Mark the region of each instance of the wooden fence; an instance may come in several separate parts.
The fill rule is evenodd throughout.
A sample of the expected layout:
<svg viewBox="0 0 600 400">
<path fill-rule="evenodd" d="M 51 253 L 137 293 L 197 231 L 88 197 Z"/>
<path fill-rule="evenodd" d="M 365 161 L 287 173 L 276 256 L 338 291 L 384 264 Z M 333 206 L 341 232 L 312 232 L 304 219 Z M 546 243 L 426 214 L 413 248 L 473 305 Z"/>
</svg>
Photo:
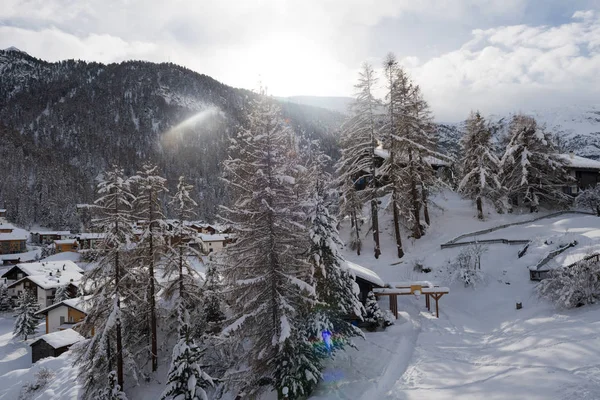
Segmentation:
<svg viewBox="0 0 600 400">
<path fill-rule="evenodd" d="M 538 221 L 540 220 L 552 218 L 567 214 L 597 215 L 593 213 L 581 211 L 561 211 L 540 217 L 524 221 L 505 224 L 482 230 L 460 235 L 449 241 L 441 245 L 441 249 L 468 245 L 478 243 L 492 243 L 515 244 L 526 244 L 528 240 L 518 240 L 496 239 L 491 239 L 490 241 L 480 240 L 476 240 L 459 242 L 459 240 L 472 236 L 482 235 L 513 226 L 523 225 Z"/>
</svg>

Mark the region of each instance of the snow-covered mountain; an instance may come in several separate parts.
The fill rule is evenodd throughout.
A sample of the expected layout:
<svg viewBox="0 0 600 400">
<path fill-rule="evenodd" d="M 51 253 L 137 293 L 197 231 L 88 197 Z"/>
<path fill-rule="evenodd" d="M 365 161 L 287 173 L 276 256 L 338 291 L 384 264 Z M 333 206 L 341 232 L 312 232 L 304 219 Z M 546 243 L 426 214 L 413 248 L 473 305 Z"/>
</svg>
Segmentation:
<svg viewBox="0 0 600 400">
<path fill-rule="evenodd" d="M 134 173 L 148 160 L 157 163 L 168 180 L 175 184 L 179 175 L 185 175 L 195 188 L 194 196 L 199 200 L 200 218 L 212 219 L 218 206 L 227 200 L 221 179 L 221 161 L 226 157 L 229 138 L 246 123 L 248 106 L 256 95 L 252 92 L 228 86 L 212 78 L 174 64 L 136 61 L 108 64 L 71 60 L 49 63 L 12 48 L 0 51 L 0 169 L 0 207 L 10 209 L 11 219 L 22 225 L 37 223 L 55 228 L 72 227 L 77 221 L 75 204 L 92 201 L 95 177 L 112 164 L 117 163 L 129 174 Z M 342 120 L 342 115 L 325 109 L 282 101 L 282 115 L 302 138 L 321 140 L 325 151 L 334 156 L 337 151 L 335 132 Z"/>
<path fill-rule="evenodd" d="M 573 151 L 576 155 L 594 159 L 600 159 L 600 104 L 595 105 L 575 105 L 528 111 L 524 111 L 525 114 L 533 116 L 542 125 L 558 139 L 559 151 L 564 152 Z M 438 131 L 441 147 L 455 154 L 459 151 L 459 140 L 462 135 L 463 123 L 438 123 Z M 506 115 L 493 115 L 486 117 L 497 129 L 496 134 L 496 140 L 507 133 L 508 124 L 514 114 Z"/>
<path fill-rule="evenodd" d="M 283 102 L 288 102 L 302 105 L 306 105 L 325 109 L 343 114 L 348 114 L 348 108 L 354 99 L 350 97 L 313 96 L 291 96 L 289 97 L 278 97 Z"/>
</svg>

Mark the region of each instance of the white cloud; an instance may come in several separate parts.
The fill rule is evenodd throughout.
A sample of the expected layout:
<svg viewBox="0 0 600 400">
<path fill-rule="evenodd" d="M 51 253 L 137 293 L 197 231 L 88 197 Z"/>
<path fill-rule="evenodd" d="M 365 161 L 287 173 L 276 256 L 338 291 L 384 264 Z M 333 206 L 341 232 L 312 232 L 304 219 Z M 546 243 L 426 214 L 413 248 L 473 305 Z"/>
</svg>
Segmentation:
<svg viewBox="0 0 600 400">
<path fill-rule="evenodd" d="M 422 87 L 439 119 L 455 120 L 466 116 L 471 109 L 479 109 L 486 113 L 495 113 L 540 107 L 566 105 L 575 102 L 583 103 L 592 101 L 600 95 L 600 19 L 597 14 L 588 11 L 575 13 L 573 22 L 554 27 L 546 26 L 533 27 L 521 25 L 473 31 L 473 39 L 459 49 L 428 60 L 415 67 L 413 58 L 405 63 L 414 78 Z"/>
<path fill-rule="evenodd" d="M 168 2 L 156 0 L 90 0 L 85 2 L 72 0 L 4 0 L 0 9 L 0 48 L 15 46 L 37 57 L 49 60 L 76 58 L 104 62 L 138 59 L 175 62 L 234 86 L 256 89 L 259 79 L 275 95 L 351 95 L 360 63 L 368 59 L 378 68 L 384 55 L 373 51 L 373 34 L 384 20 L 400 24 L 416 16 L 429 22 L 428 29 L 452 20 L 454 26 L 479 27 L 462 46 L 448 52 L 449 47 L 422 54 L 418 49 L 402 55 L 404 63 L 422 87 L 439 119 L 452 120 L 463 118 L 474 107 L 490 112 L 570 101 L 584 102 L 598 95 L 600 36 L 599 14 L 593 11 L 569 11 L 573 18 L 570 22 L 555 26 L 525 24 L 494 27 L 493 21 L 517 20 L 535 0 L 467 0 L 455 1 L 425 0 L 381 0 L 374 2 L 359 0 L 223 0 L 219 1 L 175 0 Z M 414 40 L 422 28 L 416 22 L 414 36 L 405 34 L 393 39 L 399 43 Z M 440 36 L 431 35 L 430 48 L 436 48 Z M 452 35 L 452 31 L 442 31 L 441 35 Z M 385 44 L 393 42 L 389 33 Z"/>
</svg>

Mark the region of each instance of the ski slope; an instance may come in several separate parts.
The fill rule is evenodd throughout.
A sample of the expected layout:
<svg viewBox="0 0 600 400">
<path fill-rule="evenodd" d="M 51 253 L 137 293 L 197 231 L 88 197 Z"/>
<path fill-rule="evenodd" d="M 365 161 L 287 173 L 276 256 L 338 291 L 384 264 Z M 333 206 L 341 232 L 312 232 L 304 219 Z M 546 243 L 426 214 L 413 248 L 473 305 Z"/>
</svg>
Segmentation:
<svg viewBox="0 0 600 400">
<path fill-rule="evenodd" d="M 404 239 L 406 257 L 399 263 L 392 253 L 394 248 L 389 215 L 383 215 L 383 255 L 376 261 L 372 255 L 372 243 L 368 234 L 363 243 L 363 252 L 360 257 L 347 249 L 345 254 L 350 260 L 375 271 L 386 281 L 430 280 L 450 287 L 451 291 L 440 300 L 440 319 L 427 312 L 423 297 L 398 296 L 400 315 L 397 325 L 383 332 L 367 333 L 365 340 L 355 339 L 359 351 L 351 350 L 331 361 L 326 372 L 326 382 L 319 387 L 312 399 L 391 399 L 395 400 L 498 399 L 600 399 L 600 306 L 587 306 L 572 310 L 558 310 L 551 304 L 537 297 L 534 283 L 530 281 L 528 267 L 539 254 L 534 252 L 521 260 L 516 255 L 521 246 L 489 245 L 481 261 L 485 282 L 474 288 L 458 283 L 448 285 L 447 263 L 460 252 L 461 248 L 441 249 L 439 245 L 463 233 L 537 217 L 542 214 L 500 215 L 488 214 L 486 222 L 476 220 L 474 207 L 454 194 L 448 193 L 435 199 L 438 205 L 432 212 L 433 225 L 423 238 L 415 241 Z M 600 244 L 600 218 L 577 215 L 564 215 L 560 217 L 495 231 L 488 236 L 512 239 L 532 239 L 570 234 L 584 235 L 587 239 L 586 245 Z M 418 260 L 434 270 L 428 274 L 413 272 L 413 263 Z M 523 309 L 516 311 L 516 301 L 523 302 Z M 388 307 L 387 298 L 380 301 L 382 309 Z M 342 228 L 342 240 L 348 233 Z"/>
</svg>

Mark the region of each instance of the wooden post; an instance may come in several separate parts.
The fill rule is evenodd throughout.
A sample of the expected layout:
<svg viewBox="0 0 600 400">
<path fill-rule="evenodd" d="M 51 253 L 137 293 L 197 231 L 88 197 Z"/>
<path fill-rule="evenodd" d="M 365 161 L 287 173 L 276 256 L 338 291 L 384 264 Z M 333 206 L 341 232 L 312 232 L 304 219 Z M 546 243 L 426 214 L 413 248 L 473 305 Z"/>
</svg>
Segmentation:
<svg viewBox="0 0 600 400">
<path fill-rule="evenodd" d="M 433 298 L 435 298 L 436 306 L 436 317 L 439 318 L 439 309 L 438 302 L 439 298 L 437 295 Z"/>
<path fill-rule="evenodd" d="M 389 296 L 389 300 L 390 310 L 394 315 L 396 319 L 398 318 L 397 313 L 397 295 L 395 294 L 390 294 Z"/>
<path fill-rule="evenodd" d="M 426 306 L 429 312 L 430 310 L 430 301 L 429 294 L 427 294 L 425 295 L 426 301 Z"/>
</svg>

